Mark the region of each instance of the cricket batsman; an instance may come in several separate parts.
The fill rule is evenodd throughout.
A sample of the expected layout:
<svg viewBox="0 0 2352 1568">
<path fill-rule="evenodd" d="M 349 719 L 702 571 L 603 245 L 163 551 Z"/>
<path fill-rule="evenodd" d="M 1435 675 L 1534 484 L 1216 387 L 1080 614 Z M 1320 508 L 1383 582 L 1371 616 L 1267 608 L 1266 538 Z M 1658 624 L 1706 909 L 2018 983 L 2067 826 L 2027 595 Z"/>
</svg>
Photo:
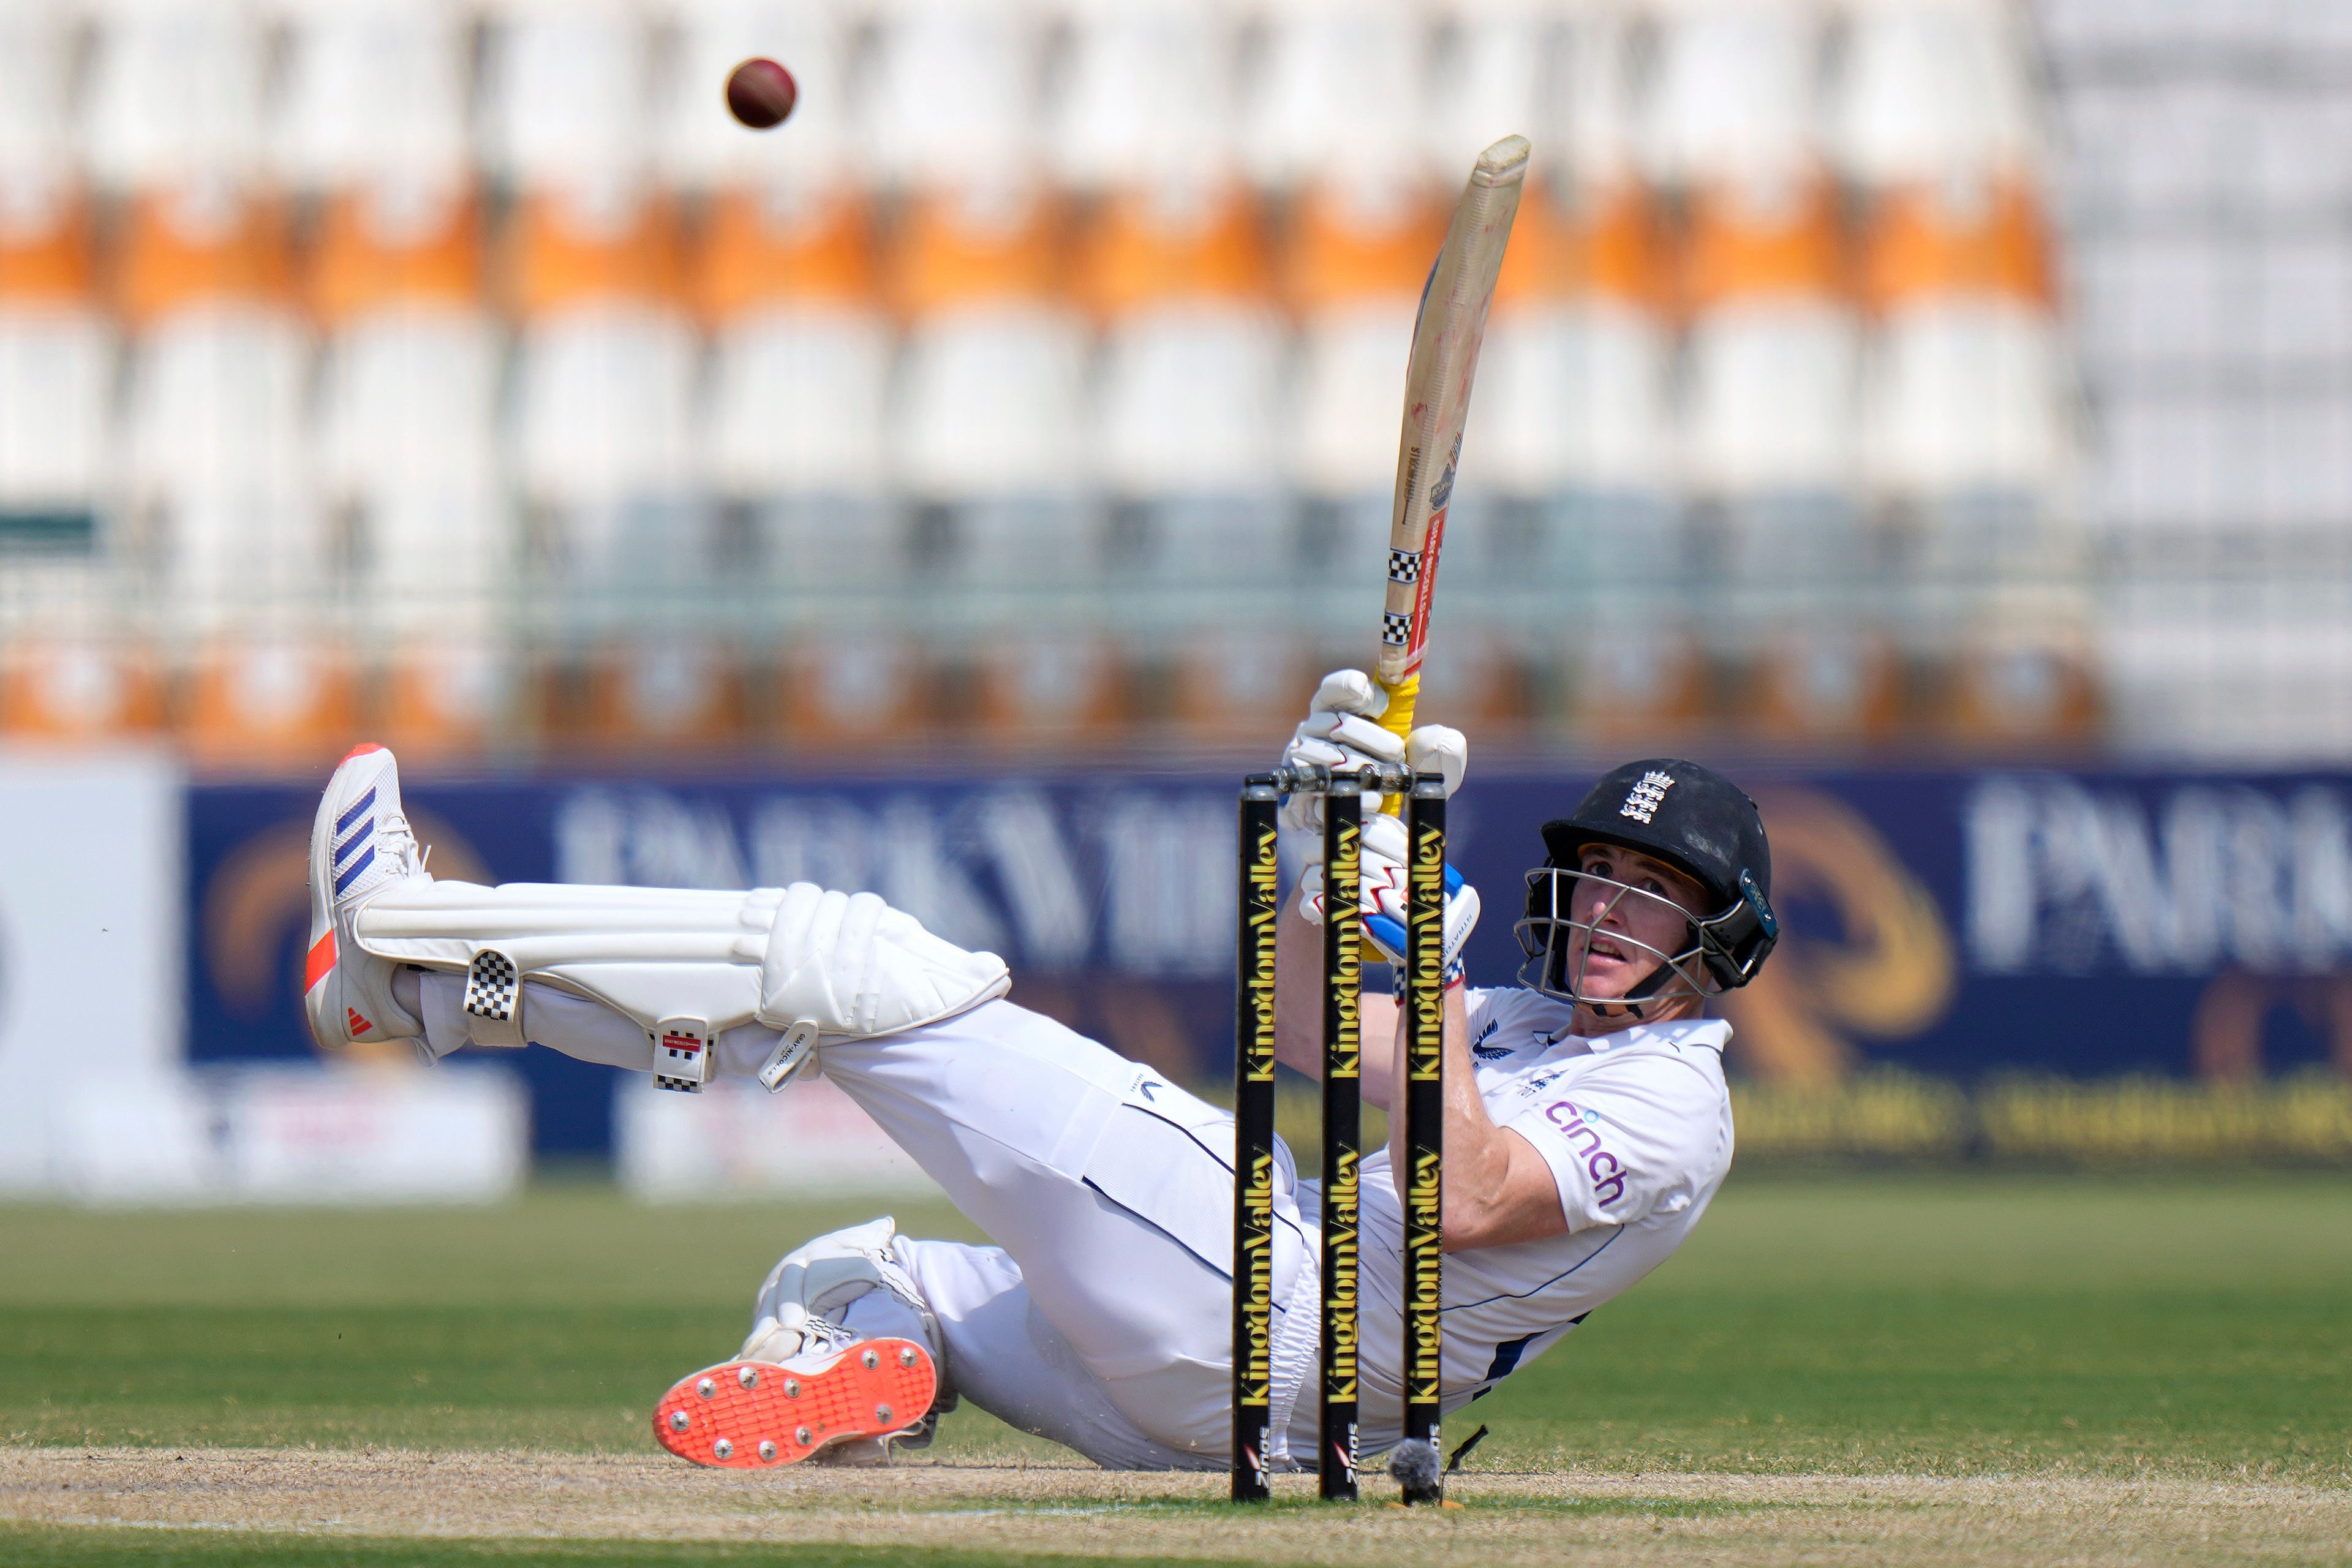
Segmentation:
<svg viewBox="0 0 2352 1568">
<path fill-rule="evenodd" d="M 656 1408 L 656 1436 L 683 1458 L 737 1468 L 881 1459 L 895 1444 L 921 1444 L 960 1398 L 1115 1469 L 1223 1469 L 1232 1442 L 1230 1344 L 1234 1131 L 1231 1115 L 1013 999 L 1003 962 L 947 942 L 875 895 L 796 886 L 737 892 L 521 884 L 487 887 L 432 878 L 403 813 L 394 757 L 362 744 L 331 775 L 310 838 L 307 1016 L 321 1047 L 404 1037 L 430 1062 L 465 1047 L 536 1044 L 693 1089 L 714 1077 L 830 1077 L 995 1243 L 984 1246 L 900 1237 L 888 1216 L 809 1240 L 767 1275 L 735 1356 L 683 1379 Z M 1727 1173 L 1734 1140 L 1721 1058 L 1730 1026 L 1704 1016 L 1708 998 L 1753 979 L 1775 943 L 1769 849 L 1755 805 L 1725 778 L 1685 760 L 1620 766 L 1541 833 L 1541 862 L 1527 873 L 1518 984 L 1468 990 L 1458 957 L 1478 915 L 1476 891 L 1460 885 L 1445 911 L 1444 1408 L 1484 1394 L 1663 1262 L 1692 1230 Z M 1317 1450 L 1318 1190 L 1277 1146 L 1272 1464 L 1311 1468 Z M 1403 1212 L 1390 1170 L 1394 1143 L 1360 1168 L 1363 1452 L 1378 1457 L 1401 1438 Z M 1467 763 L 1460 732 L 1429 725 L 1399 739 L 1377 722 L 1386 700 L 1370 675 L 1349 669 L 1323 681 L 1283 761 L 1342 768 L 1404 761 L 1457 788 Z M 1311 1076 L 1320 1068 L 1319 1013 L 1311 984 L 1321 945 L 1320 800 L 1295 796 L 1283 818 L 1310 863 L 1281 920 L 1278 1058 Z M 1404 932 L 1404 830 L 1368 800 L 1360 921 L 1394 959 Z M 1396 1004 L 1370 994 L 1362 1003 L 1364 1097 L 1387 1107 L 1402 1043 Z"/>
</svg>

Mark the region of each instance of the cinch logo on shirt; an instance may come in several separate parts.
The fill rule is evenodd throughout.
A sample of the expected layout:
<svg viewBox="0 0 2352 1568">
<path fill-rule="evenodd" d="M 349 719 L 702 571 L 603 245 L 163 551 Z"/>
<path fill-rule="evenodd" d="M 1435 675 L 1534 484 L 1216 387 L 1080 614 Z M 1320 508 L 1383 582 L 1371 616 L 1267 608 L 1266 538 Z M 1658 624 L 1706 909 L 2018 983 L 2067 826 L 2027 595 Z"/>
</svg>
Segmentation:
<svg viewBox="0 0 2352 1568">
<path fill-rule="evenodd" d="M 1547 1108 L 1545 1117 L 1563 1132 L 1575 1152 L 1585 1159 L 1588 1173 L 1594 1182 L 1597 1206 L 1606 1207 L 1622 1197 L 1625 1184 L 1625 1168 L 1618 1158 L 1603 1147 L 1598 1128 L 1599 1113 L 1576 1106 L 1572 1101 L 1562 1100 Z M 1600 1195 L 1603 1188 L 1611 1189 L 1606 1196 Z"/>
</svg>

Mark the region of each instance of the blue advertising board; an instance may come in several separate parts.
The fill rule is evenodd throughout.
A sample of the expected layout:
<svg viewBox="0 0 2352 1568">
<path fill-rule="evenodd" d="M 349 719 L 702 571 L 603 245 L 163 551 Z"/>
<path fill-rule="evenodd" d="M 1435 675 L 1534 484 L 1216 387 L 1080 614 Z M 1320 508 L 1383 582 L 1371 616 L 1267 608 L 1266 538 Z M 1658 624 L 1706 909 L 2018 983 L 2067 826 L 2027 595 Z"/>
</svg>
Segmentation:
<svg viewBox="0 0 2352 1568">
<path fill-rule="evenodd" d="M 1963 1081 L 2017 1068 L 2085 1078 L 2135 1072 L 2228 1079 L 2330 1062 L 2352 1073 L 2352 777 L 1986 769 L 1833 772 L 1731 768 L 1766 812 L 1787 939 L 1760 982 L 1726 1003 L 1738 1027 L 1732 1063 L 1758 1079 L 1827 1084 L 1881 1062 Z M 1222 1075 L 1230 1064 L 1234 784 L 1226 774 L 1003 772 L 847 777 L 547 775 L 410 781 L 410 814 L 444 878 L 732 888 L 803 880 L 879 892 L 951 940 L 1003 953 L 1017 972 L 1014 996 L 1171 1073 L 1195 1079 Z M 189 799 L 189 1046 L 196 1060 L 310 1054 L 298 998 L 304 931 L 304 846 L 316 795 L 299 784 L 205 784 Z M 1520 771 L 1475 773 L 1453 812 L 1454 860 L 1482 891 L 1486 914 L 1468 951 L 1473 984 L 1508 984 L 1519 961 L 1511 926 L 1541 822 L 1572 805 L 1591 775 Z M 598 1154 L 609 1147 L 610 1075 L 534 1049 L 524 1054 L 541 1153 Z"/>
</svg>

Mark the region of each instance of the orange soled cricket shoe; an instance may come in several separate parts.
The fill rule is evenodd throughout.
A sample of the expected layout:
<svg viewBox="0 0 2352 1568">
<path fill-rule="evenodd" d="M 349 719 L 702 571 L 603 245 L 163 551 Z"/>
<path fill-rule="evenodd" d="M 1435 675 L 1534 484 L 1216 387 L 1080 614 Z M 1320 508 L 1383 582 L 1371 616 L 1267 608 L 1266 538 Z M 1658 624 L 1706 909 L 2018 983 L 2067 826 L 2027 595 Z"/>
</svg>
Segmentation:
<svg viewBox="0 0 2352 1568">
<path fill-rule="evenodd" d="M 799 1462 L 833 1445 L 856 1439 L 872 1445 L 923 1427 L 939 1389 L 934 1360 L 921 1345 L 904 1339 L 875 1338 L 816 1355 L 794 1357 L 788 1364 L 739 1359 L 710 1367 L 682 1379 L 658 1402 L 653 1421 L 657 1440 L 671 1453 L 697 1464 L 738 1468 L 768 1468 Z"/>
</svg>

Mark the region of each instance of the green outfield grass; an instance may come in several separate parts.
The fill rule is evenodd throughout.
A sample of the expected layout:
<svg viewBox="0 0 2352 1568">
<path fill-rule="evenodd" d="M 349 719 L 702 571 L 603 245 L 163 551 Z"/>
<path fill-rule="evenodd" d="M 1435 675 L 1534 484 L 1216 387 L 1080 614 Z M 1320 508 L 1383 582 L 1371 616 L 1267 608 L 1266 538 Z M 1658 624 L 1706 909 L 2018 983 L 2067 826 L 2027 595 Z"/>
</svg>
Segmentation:
<svg viewBox="0 0 2352 1568">
<path fill-rule="evenodd" d="M 176 1531 L 9 1530 L 0 1527 L 9 1563 L 16 1568 L 228 1568 L 262 1562 L 273 1568 L 409 1568 L 425 1562 L 440 1568 L 495 1568 L 521 1562 L 548 1568 L 698 1568 L 706 1563 L 739 1568 L 1013 1568 L 1029 1559 L 994 1552 L 923 1552 L 917 1554 L 885 1547 L 739 1545 L 709 1542 L 492 1541 L 436 1541 L 428 1544 L 377 1539 L 294 1539 L 263 1534 Z M 1199 1559 L 1057 1556 L 1055 1568 L 1152 1568 L 1179 1563 L 1200 1568 Z"/>
<path fill-rule="evenodd" d="M 2352 1185 L 2340 1176 L 2212 1176 L 2190 1180 L 1890 1175 L 1808 1179 L 1736 1175 L 1683 1253 L 1448 1428 L 1458 1438 L 1483 1421 L 1495 1430 L 1473 1464 L 1502 1470 L 1560 1466 L 1950 1473 L 2041 1469 L 2352 1480 Z M 114 1214 L 0 1208 L 0 1439 L 13 1444 L 297 1445 L 650 1450 L 647 1410 L 674 1376 L 730 1352 L 745 1326 L 750 1291 L 780 1252 L 815 1231 L 871 1215 L 872 1203 L 650 1209 L 587 1184 L 545 1188 L 514 1205 L 476 1211 Z M 942 1453 L 1045 1452 L 1046 1447 L 967 1408 L 942 1424 Z M 971 1235 L 951 1210 L 900 1205 L 901 1226 L 920 1234 Z"/>
</svg>

